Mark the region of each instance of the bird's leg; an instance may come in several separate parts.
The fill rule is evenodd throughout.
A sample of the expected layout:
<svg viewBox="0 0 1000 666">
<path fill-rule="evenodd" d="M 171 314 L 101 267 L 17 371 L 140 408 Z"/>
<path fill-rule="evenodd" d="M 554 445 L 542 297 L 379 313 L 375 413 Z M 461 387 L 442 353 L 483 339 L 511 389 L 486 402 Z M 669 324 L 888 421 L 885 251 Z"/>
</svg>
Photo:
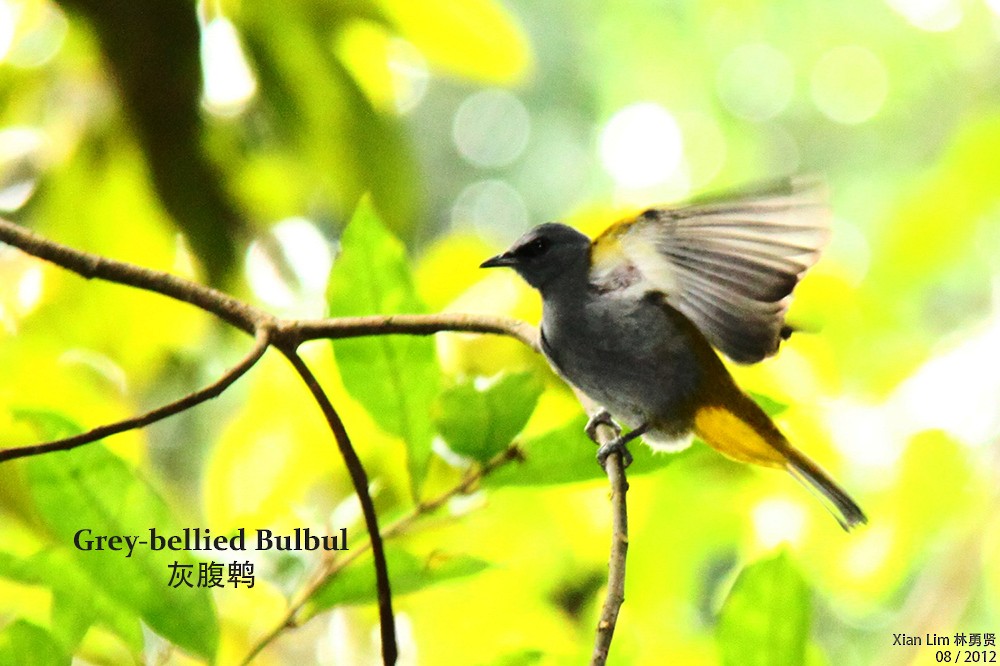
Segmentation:
<svg viewBox="0 0 1000 666">
<path fill-rule="evenodd" d="M 599 444 L 596 431 L 599 426 L 604 425 L 613 429 L 617 438 L 621 433 L 621 428 L 614 422 L 609 412 L 602 408 L 590 417 L 585 427 L 585 431 L 588 437 L 594 442 Z"/>
<path fill-rule="evenodd" d="M 633 458 L 627 447 L 628 443 L 647 432 L 651 426 L 649 423 L 645 423 L 626 434 L 617 436 L 614 440 L 600 446 L 597 452 L 597 460 L 603 468 L 609 455 L 614 452 L 618 452 L 622 458 L 623 467 L 628 467 L 633 460 Z"/>
</svg>

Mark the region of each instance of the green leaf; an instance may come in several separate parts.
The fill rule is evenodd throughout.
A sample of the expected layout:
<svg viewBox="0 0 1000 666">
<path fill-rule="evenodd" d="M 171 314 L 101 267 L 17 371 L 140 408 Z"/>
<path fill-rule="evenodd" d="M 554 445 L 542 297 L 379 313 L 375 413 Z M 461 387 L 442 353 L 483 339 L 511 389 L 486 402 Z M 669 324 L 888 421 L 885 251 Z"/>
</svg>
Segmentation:
<svg viewBox="0 0 1000 666">
<path fill-rule="evenodd" d="M 102 591 L 100 581 L 96 581 L 76 563 L 71 553 L 64 547 L 54 545 L 26 558 L 19 558 L 7 553 L 0 552 L 0 577 L 30 585 L 41 585 L 51 589 L 53 597 L 52 618 L 53 630 L 63 645 L 71 649 L 75 648 L 92 624 L 100 624 L 116 634 L 130 649 L 135 656 L 141 655 L 143 640 L 139 617 L 136 611 L 119 603 Z"/>
<path fill-rule="evenodd" d="M 94 608 L 91 597 L 87 595 L 76 597 L 59 590 L 53 590 L 51 615 L 52 619 L 53 630 L 59 633 L 60 638 L 65 646 L 70 649 L 75 649 L 83 639 L 93 622 Z M 140 628 L 137 623 L 136 628 Z"/>
<path fill-rule="evenodd" d="M 71 659 L 54 637 L 43 628 L 23 620 L 16 620 L 7 626 L 0 634 L 0 666 L 51 666 L 70 665 Z"/>
<path fill-rule="evenodd" d="M 330 44 L 332 37 L 361 20 L 387 25 L 379 10 L 369 2 L 324 3 L 322 11 L 312 11 L 302 3 L 287 3 L 277 16 L 267 4 L 249 3 L 239 13 L 240 26 L 260 87 L 260 106 L 288 168 L 295 169 L 292 176 L 276 186 L 297 192 L 292 201 L 307 199 L 310 206 L 323 205 L 336 211 L 348 211 L 362 194 L 369 192 L 388 224 L 399 232 L 409 230 L 414 220 L 420 177 L 409 141 L 397 115 L 375 108 Z M 275 183 L 268 183 L 264 194 L 248 190 L 247 195 L 265 207 Z"/>
<path fill-rule="evenodd" d="M 811 597 L 809 588 L 787 552 L 782 551 L 774 557 L 754 563 L 740 573 L 722 608 L 717 629 L 717 639 L 725 666 L 792 666 L 804 663 L 811 622 Z"/>
<path fill-rule="evenodd" d="M 585 435 L 586 417 L 570 420 L 566 425 L 529 440 L 523 446 L 524 460 L 518 464 L 506 465 L 487 477 L 483 483 L 495 486 L 518 486 L 551 485 L 606 478 L 605 472 L 596 461 L 597 446 Z M 647 446 L 640 442 L 632 442 L 628 447 L 634 459 L 628 470 L 629 476 L 656 471 L 684 457 L 692 455 L 692 448 L 676 454 L 655 453 Z"/>
<path fill-rule="evenodd" d="M 126 558 L 124 550 L 79 550 L 73 542 L 79 530 L 90 530 L 89 537 L 134 536 L 148 540 L 151 527 L 161 534 L 175 534 L 179 532 L 164 501 L 153 489 L 120 459 L 98 443 L 67 451 L 29 458 L 23 461 L 30 492 L 39 513 L 54 535 L 72 554 L 74 560 L 102 591 L 117 602 L 136 611 L 153 630 L 182 648 L 205 658 L 213 658 L 218 644 L 218 623 L 212 599 L 206 588 L 168 587 L 171 563 L 195 564 L 186 553 L 150 550 L 148 546 L 137 545 L 131 557 Z M 64 431 L 71 426 L 65 419 L 49 413 L 19 412 L 19 418 L 30 417 L 51 434 Z"/>
<path fill-rule="evenodd" d="M 477 574 L 490 566 L 486 561 L 469 556 L 444 554 L 436 552 L 424 558 L 394 547 L 386 552 L 387 565 L 392 585 L 393 597 L 399 597 L 444 582 Z M 369 557 L 344 570 L 314 593 L 310 600 L 309 616 L 337 605 L 370 603 L 378 599 L 374 571 Z"/>
<path fill-rule="evenodd" d="M 536 649 L 525 649 L 500 656 L 484 663 L 484 666 L 530 666 L 531 664 L 542 663 L 547 654 L 544 651 Z"/>
<path fill-rule="evenodd" d="M 533 412 L 543 389 L 542 382 L 533 372 L 499 375 L 484 386 L 477 386 L 478 382 L 471 380 L 456 385 L 446 390 L 440 395 L 434 410 L 434 419 L 438 430 L 452 451 L 484 463 L 507 447 L 513 439 L 524 427 Z"/>
<path fill-rule="evenodd" d="M 403 439 L 406 444 L 413 493 L 415 497 L 426 472 L 434 432 L 430 415 L 438 390 L 440 375 L 433 338 L 419 336 L 375 336 L 366 338 L 335 340 L 333 346 L 338 367 L 347 391 L 361 403 L 384 430 Z M 403 246 L 383 225 L 369 201 L 363 198 L 341 239 L 342 253 L 336 261 L 330 276 L 328 299 L 331 316 L 359 316 L 363 315 L 424 312 L 425 308 L 417 296 Z"/>
<path fill-rule="evenodd" d="M 789 404 L 774 399 L 767 395 L 755 392 L 747 392 L 750 396 L 767 414 L 773 418 L 788 410 Z"/>
</svg>

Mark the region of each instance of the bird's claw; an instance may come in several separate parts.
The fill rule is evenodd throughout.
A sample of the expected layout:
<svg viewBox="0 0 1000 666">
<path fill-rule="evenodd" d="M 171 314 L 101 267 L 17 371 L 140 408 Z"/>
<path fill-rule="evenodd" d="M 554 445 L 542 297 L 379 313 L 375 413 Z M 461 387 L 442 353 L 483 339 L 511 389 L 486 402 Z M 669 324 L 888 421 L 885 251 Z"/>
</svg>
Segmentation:
<svg viewBox="0 0 1000 666">
<path fill-rule="evenodd" d="M 608 457 L 613 453 L 618 453 L 621 457 L 623 468 L 627 468 L 633 462 L 633 457 L 627 446 L 627 439 L 619 435 L 609 442 L 600 446 L 597 452 L 597 461 L 604 469 Z"/>
<path fill-rule="evenodd" d="M 621 457 L 623 468 L 628 467 L 633 462 L 633 457 L 627 447 L 628 442 L 645 432 L 649 426 L 645 424 L 623 436 L 620 425 L 616 424 L 607 410 L 602 409 L 590 417 L 585 427 L 585 431 L 589 438 L 599 445 L 597 453 L 597 462 L 604 468 L 608 457 L 613 453 L 618 453 Z M 602 444 L 597 435 L 598 426 L 607 426 L 613 430 L 614 438 L 609 442 Z"/>
<path fill-rule="evenodd" d="M 621 433 L 621 429 L 612 419 L 611 414 L 606 410 L 602 409 L 590 417 L 585 427 L 585 431 L 588 437 L 596 443 L 598 443 L 597 428 L 602 425 L 608 426 L 613 429 L 616 438 L 620 437 Z"/>
</svg>

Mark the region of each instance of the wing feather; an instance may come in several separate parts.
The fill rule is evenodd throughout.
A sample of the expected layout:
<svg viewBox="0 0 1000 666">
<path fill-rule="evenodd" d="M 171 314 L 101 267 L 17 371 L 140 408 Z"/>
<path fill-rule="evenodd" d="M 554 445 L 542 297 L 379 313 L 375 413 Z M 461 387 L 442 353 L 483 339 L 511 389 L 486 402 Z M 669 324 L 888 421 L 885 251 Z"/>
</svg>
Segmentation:
<svg viewBox="0 0 1000 666">
<path fill-rule="evenodd" d="M 759 295 L 761 299 L 769 302 L 781 299 L 784 295 L 788 294 L 795 285 L 796 277 L 768 270 L 763 270 L 753 266 L 742 266 L 734 263 L 727 265 L 724 261 L 705 256 L 699 257 L 671 256 L 672 263 L 679 269 L 712 280 L 740 293 L 745 293 L 748 288 L 747 281 L 754 281 L 753 291 Z"/>
<path fill-rule="evenodd" d="M 595 255 L 603 258 L 591 271 L 591 281 L 597 288 L 614 293 L 625 285 L 631 294 L 638 290 L 664 292 L 668 302 L 693 321 L 713 345 L 735 361 L 750 364 L 774 353 L 780 343 L 791 292 L 806 270 L 814 264 L 829 235 L 829 216 L 823 184 L 814 179 L 791 179 L 755 192 L 700 200 L 679 208 L 651 208 L 636 218 L 614 225 L 594 242 Z M 613 285 L 609 277 L 625 274 L 632 276 L 627 283 L 618 279 Z M 607 248 L 614 246 L 613 262 Z"/>
<path fill-rule="evenodd" d="M 692 313 L 689 317 L 700 322 L 702 329 L 711 331 L 712 335 L 728 336 L 731 341 L 726 352 L 732 358 L 740 358 L 754 355 L 758 349 L 769 343 L 772 336 L 768 320 L 736 316 L 725 312 L 717 308 L 709 300 L 693 292 L 677 300 L 678 308 Z"/>
</svg>

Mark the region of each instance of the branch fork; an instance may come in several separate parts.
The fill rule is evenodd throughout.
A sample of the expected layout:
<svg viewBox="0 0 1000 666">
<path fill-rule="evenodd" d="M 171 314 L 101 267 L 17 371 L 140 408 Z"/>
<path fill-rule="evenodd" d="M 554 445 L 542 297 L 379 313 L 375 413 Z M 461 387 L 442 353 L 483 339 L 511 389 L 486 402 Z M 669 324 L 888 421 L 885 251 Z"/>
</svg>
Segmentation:
<svg viewBox="0 0 1000 666">
<path fill-rule="evenodd" d="M 372 549 L 378 594 L 383 664 L 394 664 L 398 658 L 389 579 L 382 542 L 404 531 L 415 519 L 440 507 L 451 497 L 468 490 L 496 468 L 523 456 L 517 445 L 513 445 L 437 499 L 418 505 L 412 514 L 380 530 L 364 467 L 354 449 L 345 427 L 324 389 L 297 351 L 305 341 L 381 335 L 429 335 L 441 332 L 465 332 L 508 336 L 539 352 L 537 328 L 512 318 L 465 314 L 401 315 L 285 320 L 218 290 L 166 273 L 70 248 L 0 218 L 0 241 L 88 279 L 98 279 L 160 294 L 174 300 L 185 302 L 213 315 L 253 337 L 255 342 L 243 358 L 214 382 L 175 401 L 122 421 L 97 427 L 75 436 L 17 448 L 0 448 L 0 462 L 79 447 L 122 432 L 142 428 L 216 397 L 248 372 L 271 347 L 282 353 L 308 388 L 326 420 L 360 501 L 370 541 L 347 557 L 326 565 L 313 582 L 301 591 L 280 623 L 254 646 L 244 663 L 248 663 L 287 628 L 298 626 L 297 616 L 313 591 L 366 550 Z M 614 450 L 603 463 L 610 483 L 614 514 L 608 590 L 597 629 L 592 665 L 604 665 L 624 594 L 625 557 L 628 543 L 625 495 L 628 486 L 620 453 Z M 603 446 L 614 438 L 614 432 L 606 423 L 596 427 L 596 441 Z"/>
</svg>

